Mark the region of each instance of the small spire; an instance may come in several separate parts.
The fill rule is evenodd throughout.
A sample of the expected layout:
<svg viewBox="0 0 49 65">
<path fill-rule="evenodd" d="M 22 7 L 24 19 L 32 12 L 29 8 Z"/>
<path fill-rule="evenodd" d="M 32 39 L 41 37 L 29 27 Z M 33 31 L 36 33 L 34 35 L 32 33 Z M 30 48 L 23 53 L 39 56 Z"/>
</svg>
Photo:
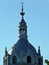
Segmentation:
<svg viewBox="0 0 49 65">
<path fill-rule="evenodd" d="M 38 46 L 38 54 L 41 55 L 40 50 L 40 46 Z"/>
<path fill-rule="evenodd" d="M 5 56 L 7 56 L 7 47 L 5 47 Z"/>
<path fill-rule="evenodd" d="M 22 13 L 23 11 L 23 2 L 21 3 L 22 5 Z"/>
<path fill-rule="evenodd" d="M 23 13 L 23 2 L 21 3 L 22 5 L 22 12 L 20 13 L 22 17 L 22 20 L 25 13 L 24 11 Z"/>
<path fill-rule="evenodd" d="M 38 46 L 39 51 L 40 50 L 40 46 Z"/>
</svg>

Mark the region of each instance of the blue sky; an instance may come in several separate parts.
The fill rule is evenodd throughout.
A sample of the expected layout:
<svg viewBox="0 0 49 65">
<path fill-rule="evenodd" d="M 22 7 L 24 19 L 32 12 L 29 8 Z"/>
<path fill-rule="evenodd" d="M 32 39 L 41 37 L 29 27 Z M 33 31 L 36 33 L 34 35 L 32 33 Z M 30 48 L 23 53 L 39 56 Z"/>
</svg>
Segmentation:
<svg viewBox="0 0 49 65">
<path fill-rule="evenodd" d="M 25 14 L 24 18 L 27 24 L 28 28 L 28 39 L 29 41 L 36 49 L 38 52 L 38 47 L 39 45 L 41 49 L 41 53 L 43 57 L 43 60 L 48 59 L 49 59 L 49 49 L 48 51 L 49 47 L 49 0 L 4 0 L 0 0 L 0 65 L 3 65 L 3 61 L 4 51 L 6 50 L 4 50 L 6 46 L 8 48 L 8 52 L 12 46 L 17 42 L 19 34 L 18 33 L 18 27 L 19 23 L 21 20 L 20 11 L 21 13 L 21 2 L 23 1 L 24 3 L 24 8 Z"/>
</svg>

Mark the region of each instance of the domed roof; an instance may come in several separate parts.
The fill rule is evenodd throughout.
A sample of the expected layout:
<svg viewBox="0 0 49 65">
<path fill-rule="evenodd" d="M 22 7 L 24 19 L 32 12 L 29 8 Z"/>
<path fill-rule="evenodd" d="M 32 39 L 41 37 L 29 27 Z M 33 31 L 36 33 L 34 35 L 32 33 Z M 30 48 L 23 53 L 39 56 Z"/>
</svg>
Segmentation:
<svg viewBox="0 0 49 65">
<path fill-rule="evenodd" d="M 29 50 L 31 54 L 35 55 L 36 53 L 37 55 L 35 48 L 29 43 L 27 39 L 19 39 L 17 43 L 12 47 L 9 53 L 11 55 L 15 53 L 17 54 L 21 54 L 22 52 L 22 55 L 26 55 L 28 51 Z"/>
</svg>

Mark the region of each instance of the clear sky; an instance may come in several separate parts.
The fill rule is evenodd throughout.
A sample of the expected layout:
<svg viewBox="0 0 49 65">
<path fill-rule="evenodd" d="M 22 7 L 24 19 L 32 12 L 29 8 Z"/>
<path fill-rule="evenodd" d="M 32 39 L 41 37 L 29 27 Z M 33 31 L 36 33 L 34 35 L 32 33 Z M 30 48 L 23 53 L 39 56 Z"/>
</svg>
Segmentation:
<svg viewBox="0 0 49 65">
<path fill-rule="evenodd" d="M 28 39 L 29 41 L 36 49 L 38 52 L 38 47 L 39 45 L 41 49 L 41 53 L 43 57 L 43 60 L 48 59 L 49 59 L 49 0 L 4 0 L 0 0 L 0 65 L 3 65 L 3 61 L 4 51 L 6 50 L 4 50 L 6 46 L 8 48 L 8 52 L 12 46 L 16 43 L 18 39 L 18 34 L 19 36 L 18 31 L 18 27 L 19 23 L 21 20 L 20 11 L 21 13 L 21 2 L 23 1 L 24 3 L 24 8 L 25 14 L 24 18 L 27 24 L 28 28 Z"/>
</svg>

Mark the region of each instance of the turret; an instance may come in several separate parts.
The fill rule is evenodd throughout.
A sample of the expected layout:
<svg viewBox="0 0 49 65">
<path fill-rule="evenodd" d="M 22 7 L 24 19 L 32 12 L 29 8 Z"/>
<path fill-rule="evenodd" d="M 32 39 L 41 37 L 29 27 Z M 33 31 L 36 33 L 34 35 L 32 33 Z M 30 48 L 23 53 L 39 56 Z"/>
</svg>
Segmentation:
<svg viewBox="0 0 49 65">
<path fill-rule="evenodd" d="M 6 58 L 8 54 L 7 47 L 5 47 L 5 56 Z"/>
<path fill-rule="evenodd" d="M 41 56 L 40 47 L 39 45 L 38 48 L 38 65 L 43 65 L 43 56 Z"/>
<path fill-rule="evenodd" d="M 10 63 L 9 64 L 10 57 L 9 53 L 8 55 L 7 47 L 5 47 L 5 56 L 3 58 L 3 65 L 9 65 Z"/>
<path fill-rule="evenodd" d="M 39 45 L 38 48 L 38 56 L 41 56 L 40 47 Z"/>
</svg>

